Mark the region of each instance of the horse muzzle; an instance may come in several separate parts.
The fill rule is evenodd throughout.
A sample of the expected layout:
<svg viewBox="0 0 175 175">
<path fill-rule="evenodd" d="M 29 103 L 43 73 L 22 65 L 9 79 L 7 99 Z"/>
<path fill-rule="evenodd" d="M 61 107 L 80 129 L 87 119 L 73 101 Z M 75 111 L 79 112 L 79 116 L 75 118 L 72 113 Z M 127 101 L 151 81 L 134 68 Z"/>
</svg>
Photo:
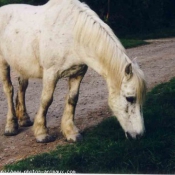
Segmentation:
<svg viewBox="0 0 175 175">
<path fill-rule="evenodd" d="M 138 140 L 142 138 L 144 134 L 145 133 L 132 133 L 126 132 L 125 135 L 127 139 L 132 140 L 133 139 Z"/>
</svg>

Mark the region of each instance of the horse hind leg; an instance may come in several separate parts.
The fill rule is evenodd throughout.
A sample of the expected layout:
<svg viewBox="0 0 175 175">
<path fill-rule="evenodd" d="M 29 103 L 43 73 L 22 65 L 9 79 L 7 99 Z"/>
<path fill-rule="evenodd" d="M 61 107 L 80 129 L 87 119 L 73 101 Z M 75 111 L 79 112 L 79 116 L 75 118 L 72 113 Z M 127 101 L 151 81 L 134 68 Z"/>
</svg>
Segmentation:
<svg viewBox="0 0 175 175">
<path fill-rule="evenodd" d="M 25 100 L 25 93 L 28 86 L 28 79 L 26 79 L 21 76 L 18 79 L 19 84 L 19 88 L 17 93 L 16 102 L 16 115 L 18 119 L 18 122 L 19 126 L 28 127 L 26 126 L 30 126 L 34 123 L 32 123 L 26 109 Z"/>
<path fill-rule="evenodd" d="M 87 70 L 87 67 L 85 67 L 83 71 L 80 75 L 76 76 L 73 76 L 69 78 L 69 93 L 67 94 L 65 107 L 61 123 L 61 129 L 64 136 L 66 137 L 67 141 L 73 142 L 80 141 L 82 138 L 81 134 L 80 134 L 78 129 L 74 124 L 74 117 L 76 105 L 78 100 L 80 84 Z"/>
<path fill-rule="evenodd" d="M 4 134 L 8 136 L 16 135 L 18 132 L 18 125 L 17 118 L 15 114 L 15 112 L 13 100 L 13 96 L 14 92 L 10 77 L 10 67 L 7 65 L 8 64 L 0 59 L 0 77 L 2 81 L 3 85 L 3 89 L 7 99 L 8 106 L 7 119 L 6 123 L 5 130 Z"/>
</svg>

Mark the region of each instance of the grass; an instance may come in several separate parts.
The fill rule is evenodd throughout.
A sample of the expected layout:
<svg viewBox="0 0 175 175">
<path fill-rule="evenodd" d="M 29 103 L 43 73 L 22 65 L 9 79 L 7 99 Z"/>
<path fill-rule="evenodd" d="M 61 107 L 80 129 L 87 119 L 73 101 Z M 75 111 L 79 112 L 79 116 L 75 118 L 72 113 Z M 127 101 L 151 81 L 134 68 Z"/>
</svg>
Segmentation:
<svg viewBox="0 0 175 175">
<path fill-rule="evenodd" d="M 131 48 L 139 46 L 148 44 L 149 43 L 145 41 L 140 39 L 122 39 L 120 40 L 124 47 L 127 48 Z"/>
<path fill-rule="evenodd" d="M 126 139 L 122 130 L 115 117 L 110 117 L 95 127 L 84 131 L 84 138 L 83 142 L 74 144 L 68 144 L 65 146 L 60 146 L 55 150 L 49 153 L 45 153 L 37 156 L 28 158 L 12 165 L 6 165 L 5 170 L 21 171 L 30 170 L 38 170 L 42 171 L 47 170 L 63 170 L 61 171 L 73 170 L 79 173 L 152 173 L 175 173 L 175 79 L 172 79 L 170 82 L 159 85 L 150 92 L 148 93 L 144 107 L 144 115 L 146 130 L 147 131 L 145 137 L 140 140 L 135 140 L 131 141 Z"/>
</svg>

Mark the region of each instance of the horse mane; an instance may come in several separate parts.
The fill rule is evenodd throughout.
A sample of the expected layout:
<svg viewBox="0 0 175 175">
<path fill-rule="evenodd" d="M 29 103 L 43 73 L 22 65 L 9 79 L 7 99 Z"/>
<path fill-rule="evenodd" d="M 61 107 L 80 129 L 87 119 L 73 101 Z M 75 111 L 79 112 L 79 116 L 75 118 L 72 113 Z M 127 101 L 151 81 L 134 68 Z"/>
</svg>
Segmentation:
<svg viewBox="0 0 175 175">
<path fill-rule="evenodd" d="M 137 64 L 133 63 L 132 62 L 133 73 L 135 77 L 135 81 L 137 89 L 136 88 L 137 92 L 137 99 L 140 104 L 143 104 L 144 99 L 145 101 L 146 90 L 147 90 L 145 78 L 143 71 L 141 70 Z"/>
<path fill-rule="evenodd" d="M 76 41 L 84 45 L 84 46 L 89 47 L 94 50 L 94 52 L 101 63 L 102 64 L 106 67 L 108 71 L 108 75 L 106 76 L 110 76 L 116 82 L 115 87 L 116 88 L 120 89 L 121 88 L 121 84 L 125 73 L 125 68 L 128 63 L 132 63 L 133 73 L 133 74 L 136 78 L 137 88 L 137 97 L 141 103 L 143 101 L 146 90 L 146 85 L 143 72 L 142 71 L 138 66 L 133 63 L 132 62 L 126 54 L 126 51 L 119 40 L 109 26 L 102 21 L 96 13 L 89 8 L 86 4 L 82 3 L 81 3 L 77 0 L 69 0 L 74 7 L 73 6 L 73 10 L 75 17 L 76 21 L 74 29 L 74 32 Z"/>
</svg>

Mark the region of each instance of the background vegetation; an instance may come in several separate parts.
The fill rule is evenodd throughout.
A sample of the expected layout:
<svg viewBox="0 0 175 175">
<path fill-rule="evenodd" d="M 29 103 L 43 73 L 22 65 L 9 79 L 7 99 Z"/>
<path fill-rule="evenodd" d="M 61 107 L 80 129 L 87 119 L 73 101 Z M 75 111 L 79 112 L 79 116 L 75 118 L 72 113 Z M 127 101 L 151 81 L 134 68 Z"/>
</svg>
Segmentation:
<svg viewBox="0 0 175 175">
<path fill-rule="evenodd" d="M 170 36 L 175 35 L 175 1 L 173 0 L 80 0 L 86 2 L 92 9 L 96 11 L 101 18 L 108 23 L 111 27 L 117 34 L 117 36 L 124 37 L 132 36 L 149 37 L 148 33 L 153 33 L 157 35 L 150 35 L 152 37 L 160 37 L 156 34 L 159 33 L 164 36 Z M 0 6 L 11 3 L 27 3 L 37 5 L 45 4 L 48 0 L 0 0 Z M 109 17 L 106 16 L 109 14 Z"/>
</svg>

